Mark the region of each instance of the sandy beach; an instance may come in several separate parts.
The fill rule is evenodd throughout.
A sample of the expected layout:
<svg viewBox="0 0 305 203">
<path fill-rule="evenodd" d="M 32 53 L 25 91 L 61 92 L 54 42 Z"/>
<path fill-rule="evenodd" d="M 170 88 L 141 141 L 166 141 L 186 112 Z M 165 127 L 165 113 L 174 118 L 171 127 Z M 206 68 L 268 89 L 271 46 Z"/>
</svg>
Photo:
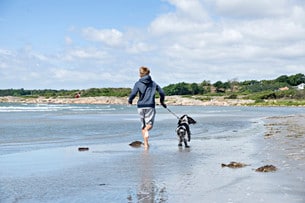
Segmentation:
<svg viewBox="0 0 305 203">
<path fill-rule="evenodd" d="M 265 163 L 273 163 L 278 167 L 277 176 L 278 180 L 274 180 L 279 186 L 278 190 L 282 195 L 283 197 L 287 197 L 287 201 L 283 202 L 305 202 L 305 182 L 305 125 L 304 127 L 305 119 L 305 115 L 289 115 L 291 116 L 268 117 L 265 124 L 266 130 L 264 137 L 262 153 Z"/>
<path fill-rule="evenodd" d="M 177 139 L 169 137 L 160 139 L 161 135 L 154 135 L 150 142 L 151 146 L 148 151 L 143 148 L 133 148 L 129 146 L 129 142 L 100 143 L 62 147 L 42 148 L 14 153 L 5 154 L 0 156 L 0 202 L 8 203 L 13 202 L 130 202 L 217 202 L 287 202 L 298 203 L 305 202 L 305 154 L 304 150 L 305 142 L 305 115 L 276 116 L 251 120 L 252 126 L 238 130 L 232 129 L 223 133 L 217 138 L 202 129 L 214 118 L 207 114 L 199 125 L 192 128 L 194 135 L 189 149 L 177 147 Z M 222 163 L 229 163 L 233 161 L 245 163 L 246 167 L 238 168 L 221 167 Z M 256 172 L 255 169 L 266 165 L 273 165 L 278 169 L 273 172 Z M 78 147 L 88 147 L 88 150 L 78 151 Z M 223 122 L 227 120 L 225 117 L 217 122 Z M 4 145 L 9 149 L 10 144 Z"/>
<path fill-rule="evenodd" d="M 10 96 L 0 97 L 0 103 L 6 102 L 7 103 L 22 103 L 45 104 L 115 104 L 122 105 L 127 104 L 128 97 L 108 97 L 104 96 L 96 97 L 91 97 L 69 98 L 59 98 L 61 97 L 53 98 L 46 98 L 44 97 L 32 98 L 16 97 Z M 165 102 L 169 105 L 192 105 L 211 106 L 209 105 L 218 106 L 239 106 L 254 103 L 254 100 L 234 99 L 224 99 L 224 97 L 212 97 L 208 100 L 202 101 L 204 100 L 199 100 L 194 97 L 172 96 L 167 96 Z M 159 100 L 156 98 L 156 104 L 159 104 Z M 135 98 L 134 105 L 137 101 Z"/>
</svg>

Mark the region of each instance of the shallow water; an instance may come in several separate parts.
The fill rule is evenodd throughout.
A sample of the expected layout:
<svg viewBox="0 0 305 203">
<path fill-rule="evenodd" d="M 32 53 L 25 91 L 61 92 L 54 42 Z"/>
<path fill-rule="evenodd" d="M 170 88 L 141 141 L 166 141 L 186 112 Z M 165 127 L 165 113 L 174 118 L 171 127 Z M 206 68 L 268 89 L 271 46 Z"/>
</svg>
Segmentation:
<svg viewBox="0 0 305 203">
<path fill-rule="evenodd" d="M 134 139 L 140 139 L 139 132 L 140 123 L 134 106 L 106 105 L 71 105 L 23 104 L 0 104 L 0 121 L 1 145 L 0 154 L 10 153 L 35 149 L 83 144 L 106 143 L 110 143 L 125 142 Z M 168 107 L 180 116 L 187 114 L 195 118 L 198 122 L 192 131 L 194 137 L 202 135 L 202 139 L 222 137 L 227 137 L 223 132 L 232 131 L 237 131 L 250 125 L 248 121 L 251 118 L 262 117 L 276 115 L 300 113 L 300 108 L 266 108 L 244 107 L 175 107 Z M 175 117 L 163 108 L 157 108 L 157 113 L 155 129 L 152 132 L 152 138 L 162 137 L 162 139 L 175 138 L 175 129 L 177 121 Z"/>
<path fill-rule="evenodd" d="M 229 107 L 169 106 L 171 110 L 179 115 L 187 114 L 196 120 L 197 124 L 191 126 L 192 138 L 190 149 L 178 148 L 178 142 L 175 133 L 177 119 L 165 109 L 158 107 L 155 126 L 151 133 L 150 142 L 151 148 L 147 151 L 142 148 L 132 148 L 127 145 L 132 141 L 142 139 L 140 133 L 140 124 L 135 106 L 103 105 L 68 105 L 0 104 L 0 202 L 161 202 L 280 202 L 284 200 L 291 202 L 303 202 L 302 193 L 294 188 L 304 188 L 304 181 L 294 182 L 290 177 L 283 183 L 272 181 L 280 178 L 283 173 L 259 174 L 254 172 L 253 168 L 261 165 L 266 158 L 262 152 L 264 128 L 262 118 L 272 116 L 305 113 L 305 108 L 287 108 Z M 251 164 L 251 166 L 236 170 L 220 167 L 221 163 L 227 163 L 231 161 L 239 161 Z M 86 146 L 91 149 L 86 152 L 78 152 L 78 146 Z"/>
</svg>

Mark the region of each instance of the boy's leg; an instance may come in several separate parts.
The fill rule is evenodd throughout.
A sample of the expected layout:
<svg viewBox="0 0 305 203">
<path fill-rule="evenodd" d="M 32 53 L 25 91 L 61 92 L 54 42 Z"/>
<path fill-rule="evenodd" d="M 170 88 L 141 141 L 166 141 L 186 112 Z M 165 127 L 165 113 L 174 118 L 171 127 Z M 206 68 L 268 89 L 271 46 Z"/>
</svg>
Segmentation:
<svg viewBox="0 0 305 203">
<path fill-rule="evenodd" d="M 152 129 L 154 121 L 155 113 L 155 109 L 153 108 L 149 108 L 151 109 L 138 109 L 139 114 L 140 114 L 142 125 L 142 134 L 144 141 L 144 147 L 147 148 L 149 147 L 148 141 L 149 137 L 149 135 L 148 131 Z"/>
<path fill-rule="evenodd" d="M 146 125 L 142 130 L 142 133 L 144 141 L 144 147 L 147 148 L 149 147 L 148 141 L 149 137 L 149 132 L 148 132 L 152 127 L 152 125 L 148 125 L 150 124 Z"/>
</svg>

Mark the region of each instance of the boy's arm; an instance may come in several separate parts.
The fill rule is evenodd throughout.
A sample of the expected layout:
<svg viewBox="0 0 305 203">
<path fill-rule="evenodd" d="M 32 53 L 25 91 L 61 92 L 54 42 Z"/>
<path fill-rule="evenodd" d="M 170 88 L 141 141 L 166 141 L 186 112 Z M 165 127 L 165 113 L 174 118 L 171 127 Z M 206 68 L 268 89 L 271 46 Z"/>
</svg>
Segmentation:
<svg viewBox="0 0 305 203">
<path fill-rule="evenodd" d="M 138 92 L 138 90 L 137 83 L 136 83 L 133 88 L 129 96 L 128 103 L 131 104 L 132 104 L 133 99 L 135 98 Z"/>
<path fill-rule="evenodd" d="M 162 88 L 158 85 L 157 86 L 157 90 L 160 96 L 160 101 L 161 105 L 165 108 L 167 108 L 166 104 L 164 102 L 165 98 L 165 94 Z"/>
</svg>

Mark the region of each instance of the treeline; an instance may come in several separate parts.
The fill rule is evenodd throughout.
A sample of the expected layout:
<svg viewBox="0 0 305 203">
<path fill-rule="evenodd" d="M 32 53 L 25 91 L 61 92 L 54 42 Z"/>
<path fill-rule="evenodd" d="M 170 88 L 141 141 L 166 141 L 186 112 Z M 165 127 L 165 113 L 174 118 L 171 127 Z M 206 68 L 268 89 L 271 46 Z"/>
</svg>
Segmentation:
<svg viewBox="0 0 305 203">
<path fill-rule="evenodd" d="M 121 97 L 128 96 L 130 94 L 131 90 L 131 88 L 92 88 L 85 90 L 81 91 L 81 96 L 85 97 L 100 96 L 112 96 Z"/>
<path fill-rule="evenodd" d="M 22 88 L 20 89 L 4 89 L 0 90 L 0 96 L 37 96 L 54 97 L 67 96 L 75 94 L 75 92 L 80 91 L 78 90 L 54 90 L 50 89 L 38 90 L 26 90 Z"/>
<path fill-rule="evenodd" d="M 236 80 L 230 80 L 226 82 L 218 81 L 214 83 L 205 80 L 201 83 L 187 83 L 183 82 L 175 84 L 171 84 L 163 88 L 167 95 L 193 95 L 215 93 L 231 93 L 231 92 L 248 94 L 246 93 L 253 93 L 265 91 L 275 91 L 282 87 L 286 87 L 292 90 L 296 86 L 302 83 L 305 83 L 305 78 L 304 74 L 299 73 L 299 74 L 289 76 L 283 75 L 273 80 L 263 80 L 259 81 L 255 80 L 250 80 L 239 82 Z"/>
<path fill-rule="evenodd" d="M 300 84 L 305 82 L 305 78 L 304 74 L 299 73 L 291 76 L 284 75 L 272 80 L 249 80 L 240 82 L 234 79 L 225 82 L 219 81 L 212 83 L 206 80 L 200 83 L 187 83 L 183 82 L 175 84 L 171 84 L 163 88 L 167 96 L 174 95 L 228 95 L 228 98 L 235 98 L 239 95 L 249 95 L 256 98 L 253 99 L 283 98 L 285 97 L 296 98 L 305 98 L 305 94 L 304 91 L 297 91 L 295 87 Z M 83 97 L 110 96 L 124 97 L 129 95 L 132 89 L 128 88 L 92 88 L 84 90 L 54 90 L 50 89 L 40 90 L 26 90 L 22 88 L 20 89 L 6 89 L 0 90 L 0 96 L 15 96 L 36 97 L 40 96 L 49 97 L 74 97 L 78 92 Z M 287 91 L 278 91 L 282 87 L 286 87 Z"/>
<path fill-rule="evenodd" d="M 22 88 L 20 89 L 6 89 L 0 90 L 0 96 L 17 96 L 32 97 L 36 97 L 41 96 L 49 98 L 52 97 L 75 97 L 79 92 L 82 97 L 88 97 L 107 96 L 114 96 L 121 97 L 128 96 L 130 93 L 131 89 L 129 88 L 92 88 L 84 90 L 54 90 L 50 89 L 38 90 L 26 90 Z"/>
<path fill-rule="evenodd" d="M 258 102 L 268 99 L 295 99 L 299 100 L 301 99 L 305 99 L 305 90 L 300 90 L 296 88 L 299 84 L 305 83 L 305 78 L 304 74 L 299 73 L 294 75 L 289 76 L 283 75 L 275 79 L 271 80 L 248 80 L 240 82 L 236 80 L 230 80 L 226 82 L 218 81 L 214 83 L 210 83 L 210 81 L 204 81 L 201 83 L 187 83 L 183 82 L 169 85 L 164 88 L 166 95 L 194 95 L 217 96 L 224 96 L 228 99 L 234 99 L 238 98 L 248 99 L 252 99 Z"/>
</svg>

